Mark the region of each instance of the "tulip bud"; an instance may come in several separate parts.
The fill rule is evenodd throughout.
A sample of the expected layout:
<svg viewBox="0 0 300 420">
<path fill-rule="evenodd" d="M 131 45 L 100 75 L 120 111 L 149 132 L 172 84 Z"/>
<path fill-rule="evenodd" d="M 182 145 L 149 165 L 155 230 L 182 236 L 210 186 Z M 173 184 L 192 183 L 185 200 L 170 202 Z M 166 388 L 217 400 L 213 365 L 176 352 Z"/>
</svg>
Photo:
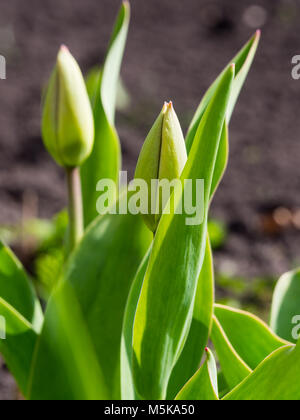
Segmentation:
<svg viewBox="0 0 300 420">
<path fill-rule="evenodd" d="M 171 182 L 175 179 L 179 179 L 186 163 L 187 159 L 187 153 L 183 133 L 172 103 L 165 103 L 162 111 L 151 130 L 146 139 L 140 154 L 135 174 L 135 179 L 142 179 L 147 182 L 148 190 L 148 214 L 143 215 L 145 222 L 151 231 L 155 232 L 162 214 L 166 201 L 161 203 L 161 198 L 157 183 L 150 182 L 156 180 L 167 180 Z M 153 197 L 155 197 L 156 205 L 155 204 L 157 214 L 153 214 Z M 155 191 L 151 190 L 155 187 Z"/>
<path fill-rule="evenodd" d="M 80 69 L 77 63 L 66 47 L 62 45 L 57 58 L 57 63 L 50 80 L 46 95 L 44 106 L 42 124 L 42 132 L 43 138 L 46 148 L 59 165 L 67 168 L 71 168 L 79 166 L 86 160 L 92 151 L 94 139 L 94 124 L 93 115 L 84 80 Z"/>
</svg>

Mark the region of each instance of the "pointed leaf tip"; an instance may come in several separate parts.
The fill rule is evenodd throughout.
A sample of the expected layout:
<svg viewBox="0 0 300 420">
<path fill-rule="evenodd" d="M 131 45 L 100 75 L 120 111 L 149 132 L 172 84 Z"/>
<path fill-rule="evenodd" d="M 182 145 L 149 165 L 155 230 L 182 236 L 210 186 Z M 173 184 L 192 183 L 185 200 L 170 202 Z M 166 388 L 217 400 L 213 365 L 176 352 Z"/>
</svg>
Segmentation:
<svg viewBox="0 0 300 420">
<path fill-rule="evenodd" d="M 124 0 L 123 3 L 123 7 L 128 8 L 130 7 L 130 2 L 128 0 Z"/>
<path fill-rule="evenodd" d="M 62 44 L 60 48 L 61 51 L 64 52 L 69 52 L 69 48 L 64 44 Z"/>
</svg>

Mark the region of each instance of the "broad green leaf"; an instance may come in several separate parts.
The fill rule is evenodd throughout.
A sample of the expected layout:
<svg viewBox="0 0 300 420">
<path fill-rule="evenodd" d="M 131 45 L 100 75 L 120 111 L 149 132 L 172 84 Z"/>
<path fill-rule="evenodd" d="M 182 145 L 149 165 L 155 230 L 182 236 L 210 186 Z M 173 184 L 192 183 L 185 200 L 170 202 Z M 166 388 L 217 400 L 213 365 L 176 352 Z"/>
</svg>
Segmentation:
<svg viewBox="0 0 300 420">
<path fill-rule="evenodd" d="M 299 335 L 300 329 L 299 325 L 300 323 L 300 269 L 284 274 L 280 279 L 275 290 L 273 299 L 271 315 L 271 327 L 274 332 L 284 339 L 296 343 L 297 339 L 295 338 Z"/>
<path fill-rule="evenodd" d="M 212 182 L 211 191 L 211 200 L 212 200 L 221 181 L 227 167 L 229 154 L 229 147 L 228 128 L 225 122 L 224 124 L 221 136 L 220 143 L 216 160 L 215 168 Z"/>
<path fill-rule="evenodd" d="M 113 390 L 112 398 L 120 398 L 120 348 L 123 319 L 127 299 L 132 282 L 138 268 L 152 240 L 152 236 L 139 216 L 127 215 L 109 215 L 105 216 L 89 230 L 76 253 L 70 262 L 66 275 L 67 280 L 72 283 L 75 289 L 101 364 L 103 368 L 108 387 Z"/>
<path fill-rule="evenodd" d="M 218 371 L 218 378 L 219 394 L 219 398 L 221 399 L 226 395 L 227 395 L 230 390 L 223 373 L 220 369 L 220 371 Z"/>
<path fill-rule="evenodd" d="M 240 91 L 242 87 L 252 63 L 257 47 L 259 39 L 259 34 L 257 33 L 246 45 L 233 60 L 236 65 L 236 76 L 233 85 L 231 97 L 227 115 L 227 123 L 229 123 L 232 112 Z M 228 140 L 228 129 L 227 124 L 224 124 L 214 172 L 211 190 L 211 198 L 212 198 L 221 180 L 226 168 L 228 160 L 228 153 L 229 149 Z M 222 74 L 211 87 L 206 94 L 197 111 L 189 129 L 186 141 L 188 151 L 190 151 L 193 143 L 197 128 L 210 101 L 222 77 Z M 193 362 L 194 366 L 199 365 L 202 355 L 202 351 L 199 352 L 197 358 L 195 358 L 195 351 L 197 348 L 197 341 L 202 342 L 199 337 L 194 336 L 192 328 L 186 343 L 187 350 L 183 352 L 188 360 Z M 171 379 L 171 385 L 176 371 L 176 366 Z M 197 312 L 197 308 L 195 306 L 195 312 Z M 205 340 L 205 335 L 201 338 Z"/>
<path fill-rule="evenodd" d="M 212 256 L 208 238 L 208 243 L 203 267 L 200 275 L 191 328 L 181 355 L 173 370 L 168 389 L 168 396 L 171 400 L 187 380 L 195 373 L 199 366 L 204 352 L 204 348 L 207 342 L 212 322 L 214 295 L 214 277 Z M 227 164 L 228 156 L 228 129 L 224 123 L 216 162 L 214 170 L 213 179 L 211 189 L 211 200 L 222 178 Z M 202 326 L 201 329 L 199 322 L 200 318 Z"/>
<path fill-rule="evenodd" d="M 224 74 L 232 63 L 235 63 L 236 67 L 235 79 L 232 88 L 231 96 L 227 112 L 227 124 L 229 124 L 235 105 L 254 59 L 260 38 L 260 31 L 257 32 L 250 40 L 229 63 L 229 64 L 210 87 L 204 96 L 194 116 L 188 131 L 186 139 L 188 153 L 190 151 L 192 146 L 199 123 L 203 116 L 205 111 L 219 84 Z"/>
<path fill-rule="evenodd" d="M 217 369 L 215 360 L 213 355 L 209 349 L 206 349 L 207 358 L 205 362 L 201 368 L 196 373 L 187 383 L 175 398 L 177 400 L 202 400 L 200 401 L 214 400 L 214 401 L 218 400 L 218 390 Z"/>
<path fill-rule="evenodd" d="M 82 312 L 79 301 L 73 288 L 67 281 L 60 284 L 50 299 L 45 316 L 44 326 L 40 337 L 37 342 L 30 378 L 28 398 L 32 400 L 83 400 L 108 399 L 110 394 L 106 386 L 102 370 L 98 362 L 97 355 Z"/>
<path fill-rule="evenodd" d="M 207 241 L 205 256 L 202 269 L 199 277 L 195 301 L 193 317 L 189 333 L 183 350 L 173 370 L 168 387 L 168 399 L 173 399 L 182 387 L 195 373 L 199 367 L 201 362 L 205 347 L 207 344 L 211 328 L 213 311 L 214 295 L 214 277 L 212 255 L 209 239 Z"/>
<path fill-rule="evenodd" d="M 227 121 L 224 125 L 214 171 L 213 179 L 211 189 L 211 198 L 213 197 L 222 178 L 228 162 L 229 147 L 228 134 L 228 125 L 233 109 L 252 63 L 253 61 L 260 37 L 258 32 L 246 45 L 233 60 L 236 65 L 236 75 L 233 84 L 232 92 L 227 114 Z M 200 104 L 189 129 L 186 140 L 188 153 L 190 151 L 194 140 L 197 128 L 212 97 L 222 77 L 223 72 L 213 84 L 207 92 Z M 189 361 L 194 360 L 194 367 L 201 360 L 202 354 L 202 350 L 198 355 L 197 359 L 193 359 L 197 345 L 197 339 L 199 343 L 203 342 L 196 335 L 192 341 L 193 333 L 192 329 L 185 346 L 189 349 L 190 357 Z M 191 347 L 194 341 L 194 352 Z M 188 356 L 187 350 L 185 354 Z M 197 311 L 196 306 L 194 311 Z M 171 383 L 173 382 L 171 378 Z"/>
<path fill-rule="evenodd" d="M 133 400 L 137 399 L 134 387 L 134 382 L 132 374 L 132 365 L 133 351 L 132 347 L 133 335 L 133 326 L 139 299 L 145 275 L 149 261 L 149 257 L 151 252 L 151 247 L 143 260 L 134 280 L 130 291 L 125 311 L 122 334 L 121 351 L 121 396 L 122 400 Z"/>
<path fill-rule="evenodd" d="M 10 249 L 5 246 L 1 241 L 0 244 L 0 297 L 17 311 L 28 321 L 33 325 L 37 332 L 40 330 L 42 324 L 43 318 L 41 307 L 34 290 L 32 283 L 28 278 L 21 264 Z"/>
<path fill-rule="evenodd" d="M 280 347 L 290 344 L 281 339 L 273 333 L 269 327 L 265 323 L 255 316 L 249 313 L 220 305 L 215 305 L 215 315 L 222 327 L 229 341 L 242 360 L 253 370 L 270 354 Z"/>
<path fill-rule="evenodd" d="M 130 8 L 128 2 L 124 2 L 121 8 L 113 33 L 106 59 L 101 73 L 98 82 L 97 94 L 94 98 L 95 142 L 93 152 L 81 169 L 81 175 L 83 194 L 85 222 L 86 227 L 97 217 L 96 203 L 100 193 L 96 189 L 98 182 L 102 179 L 112 179 L 118 186 L 119 173 L 121 166 L 121 152 L 119 138 L 114 123 L 116 98 L 122 60 L 127 36 L 130 17 Z M 92 84 L 90 82 L 89 89 Z"/>
<path fill-rule="evenodd" d="M 97 98 L 99 94 L 100 84 L 99 86 L 102 76 L 102 68 L 97 67 L 93 67 L 88 73 L 85 80 L 86 82 L 86 86 L 87 90 L 93 109 L 94 109 L 96 101 L 96 97 Z"/>
<path fill-rule="evenodd" d="M 181 178 L 182 185 L 186 179 L 194 180 L 199 179 L 204 180 L 204 219 L 202 224 L 188 226 L 186 221 L 187 215 L 183 210 L 181 215 L 175 213 L 181 199 L 182 189 L 177 187 L 169 202 L 174 205 L 171 214 L 164 214 L 158 228 L 143 285 L 135 319 L 133 342 L 134 353 L 133 358 L 134 376 L 137 393 L 144 399 L 165 399 L 169 379 L 173 368 L 180 354 L 188 334 L 191 325 L 198 280 L 203 263 L 205 251 L 207 231 L 207 220 L 212 178 L 223 125 L 229 98 L 231 86 L 234 75 L 233 65 L 225 74 L 201 122 L 187 163 Z M 199 166 L 199 157 L 207 156 L 203 163 Z M 195 202 L 195 190 L 193 196 Z"/>
<path fill-rule="evenodd" d="M 81 314 L 82 320 L 86 330 L 85 334 L 89 336 L 95 354 L 102 371 L 105 388 L 109 390 L 108 398 L 115 399 L 120 398 L 120 352 L 122 325 L 126 302 L 133 279 L 140 264 L 152 240 L 152 236 L 139 216 L 127 215 L 107 215 L 97 219 L 90 227 L 73 255 L 70 259 L 65 272 L 64 281 L 72 287 Z M 76 328 L 70 316 L 63 328 L 72 330 Z M 60 314 L 56 309 L 52 318 L 58 323 L 62 322 L 59 318 Z M 72 344 L 72 335 L 70 331 L 70 342 L 68 346 L 73 347 L 74 354 L 77 350 L 77 343 Z M 60 337 L 48 338 L 55 343 Z M 52 306 L 57 304 L 55 298 Z M 51 378 L 51 382 L 55 382 L 55 378 Z M 84 343 L 79 344 L 84 349 Z M 66 363 L 62 359 L 60 364 Z M 46 330 L 44 336 L 48 335 Z M 42 350 L 39 355 L 42 357 Z M 125 194 L 122 199 L 126 198 Z"/>
<path fill-rule="evenodd" d="M 9 369 L 13 375 L 17 382 L 23 395 L 26 396 L 30 371 L 34 350 L 37 338 L 38 337 L 31 324 L 18 312 L 14 308 L 1 298 L 0 299 L 0 315 L 5 321 L 5 331 L 1 331 L 1 326 L 2 322 L 0 322 L 0 332 L 1 336 L 0 341 L 0 352 L 3 356 Z M 1 339 L 3 336 L 3 332 L 5 332 L 6 339 Z"/>
<path fill-rule="evenodd" d="M 233 347 L 216 317 L 214 319 L 213 326 L 211 336 L 212 341 L 218 356 L 219 361 L 221 366 L 223 377 L 227 385 L 226 389 L 230 390 L 232 389 L 242 382 L 252 371 L 240 357 Z"/>
<path fill-rule="evenodd" d="M 246 45 L 232 61 L 235 62 L 237 74 L 233 83 L 232 93 L 227 115 L 227 123 L 224 124 L 217 157 L 215 167 L 211 190 L 211 198 L 213 197 L 222 178 L 228 162 L 229 147 L 228 134 L 228 124 L 235 104 L 252 63 L 258 44 L 260 36 L 258 32 Z M 190 151 L 193 143 L 197 128 L 210 101 L 221 79 L 222 75 L 221 74 L 207 92 L 202 101 L 193 119 L 186 138 L 187 150 Z M 197 358 L 195 358 L 195 351 L 199 351 L 198 349 L 197 342 L 202 343 L 205 336 L 201 339 L 195 335 L 192 328 L 186 343 L 187 350 L 184 353 L 186 357 L 194 367 L 199 365 L 202 355 L 202 351 L 199 352 Z M 177 369 L 176 366 L 171 379 L 171 387 L 174 382 L 174 376 Z M 209 305 L 205 308 L 209 311 Z M 197 308 L 195 306 L 195 312 L 197 312 Z"/>
<path fill-rule="evenodd" d="M 220 82 L 224 73 L 232 63 L 235 63 L 236 67 L 235 77 L 232 88 L 230 101 L 228 106 L 226 123 L 224 125 L 216 162 L 214 175 L 211 190 L 211 196 L 213 196 L 222 178 L 228 163 L 229 148 L 228 137 L 228 127 L 235 105 L 254 59 L 260 38 L 260 32 L 258 31 L 233 59 L 210 87 L 204 96 L 193 118 L 186 137 L 186 144 L 188 153 L 190 152 L 198 126 Z"/>
<path fill-rule="evenodd" d="M 99 83 L 101 79 L 102 71 L 102 67 L 93 67 L 88 73 L 86 77 L 86 85 L 89 96 L 93 107 L 94 106 L 98 91 Z M 131 100 L 129 93 L 121 77 L 118 82 L 116 101 L 116 110 L 123 111 L 127 109 L 130 104 Z"/>
<path fill-rule="evenodd" d="M 237 387 L 223 399 L 228 400 L 250 400 L 273 401 L 277 401 L 300 400 L 300 388 L 299 384 L 300 370 L 300 345 L 295 346 L 286 346 L 277 350 L 266 358 L 257 368 L 253 373 L 246 378 L 244 382 Z"/>
<path fill-rule="evenodd" d="M 209 238 L 207 238 L 207 248 L 205 252 L 205 257 L 198 284 L 192 323 L 184 348 L 173 370 L 168 388 L 168 398 L 172 399 L 187 380 L 195 373 L 199 366 L 202 358 L 205 346 L 207 343 L 212 322 L 214 295 L 214 282 L 213 261 L 211 249 Z M 224 125 L 222 132 L 220 143 L 221 150 L 218 151 L 219 160 L 217 161 L 215 166 L 211 190 L 211 199 L 217 188 L 225 169 L 228 156 L 228 150 L 226 146 L 228 145 L 228 131 L 226 126 Z"/>
<path fill-rule="evenodd" d="M 13 374 L 23 394 L 26 395 L 27 389 L 27 383 L 29 375 L 34 346 L 43 321 L 43 316 L 41 307 L 32 285 L 25 272 L 21 264 L 14 255 L 11 250 L 0 242 L 0 315 L 5 320 L 6 332 L 6 340 L 0 340 L 0 352 L 3 356 L 10 370 Z"/>
</svg>

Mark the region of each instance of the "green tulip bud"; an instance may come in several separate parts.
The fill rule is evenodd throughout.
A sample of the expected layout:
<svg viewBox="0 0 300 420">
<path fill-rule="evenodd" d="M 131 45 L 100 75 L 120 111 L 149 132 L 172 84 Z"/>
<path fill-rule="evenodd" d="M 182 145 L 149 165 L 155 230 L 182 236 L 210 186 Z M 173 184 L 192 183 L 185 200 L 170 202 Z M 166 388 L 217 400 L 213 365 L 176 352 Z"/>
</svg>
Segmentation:
<svg viewBox="0 0 300 420">
<path fill-rule="evenodd" d="M 175 179 L 179 179 L 186 163 L 187 159 L 187 153 L 184 138 L 180 124 L 171 102 L 165 104 L 160 114 L 146 139 L 140 154 L 135 173 L 135 179 L 141 179 L 147 182 L 148 190 L 148 214 L 143 214 L 144 221 L 152 232 L 156 231 L 160 219 L 164 208 L 168 201 L 169 197 L 162 198 L 158 183 L 151 181 L 156 180 L 160 181 L 165 180 L 172 181 Z M 153 214 L 153 207 L 156 208 L 156 214 Z M 153 196 L 156 203 L 154 207 L 153 205 Z"/>
<path fill-rule="evenodd" d="M 46 95 L 44 106 L 42 124 L 42 133 L 44 142 L 47 149 L 58 164 L 66 168 L 72 168 L 80 166 L 89 156 L 92 150 L 94 141 L 94 124 L 93 115 L 84 80 L 80 69 L 77 63 L 66 47 L 62 46 L 58 54 L 57 63 L 50 80 Z"/>
</svg>

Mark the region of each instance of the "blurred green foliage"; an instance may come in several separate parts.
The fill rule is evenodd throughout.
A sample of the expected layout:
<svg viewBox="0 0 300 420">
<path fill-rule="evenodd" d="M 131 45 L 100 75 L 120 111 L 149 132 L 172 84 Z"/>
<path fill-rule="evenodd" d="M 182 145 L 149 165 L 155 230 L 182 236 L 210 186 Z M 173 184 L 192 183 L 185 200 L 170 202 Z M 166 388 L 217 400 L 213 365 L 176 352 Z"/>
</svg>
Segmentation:
<svg viewBox="0 0 300 420">
<path fill-rule="evenodd" d="M 217 299 L 216 297 L 217 303 L 248 311 L 254 313 L 268 323 L 269 311 L 271 305 L 273 292 L 276 284 L 276 278 L 271 276 L 259 277 L 251 279 L 249 278 L 233 276 L 229 276 L 221 273 L 216 273 Z"/>
<path fill-rule="evenodd" d="M 0 240 L 13 247 L 20 248 L 20 253 L 23 254 L 22 249 L 30 250 L 30 255 L 23 255 L 23 258 L 29 261 L 24 261 L 25 265 L 29 264 L 28 270 L 33 274 L 36 287 L 41 297 L 47 299 L 51 291 L 58 281 L 65 257 L 64 246 L 68 223 L 68 212 L 64 210 L 56 215 L 52 220 L 47 220 L 39 219 L 29 220 L 22 225 L 10 226 L 0 226 Z"/>
<path fill-rule="evenodd" d="M 62 211 L 51 220 L 47 220 L 37 219 L 28 221 L 23 227 L 17 226 L 0 226 L 0 239 L 9 245 L 13 245 L 21 241 L 23 237 L 29 238 L 33 246 L 33 262 L 31 268 L 34 277 L 35 283 L 41 297 L 47 299 L 51 291 L 56 284 L 60 276 L 61 270 L 65 257 L 63 247 L 66 235 L 68 220 L 68 216 L 67 211 Z M 217 300 L 218 303 L 253 312 L 262 318 L 267 321 L 269 310 L 276 281 L 276 277 L 268 276 L 251 279 L 243 277 L 231 276 L 221 272 L 216 272 Z M 226 225 L 222 221 L 215 219 L 211 219 L 208 225 L 209 233 L 213 250 L 220 250 L 226 243 L 228 236 L 228 231 Z"/>
<path fill-rule="evenodd" d="M 208 229 L 211 242 L 211 245 L 214 251 L 215 250 L 220 248 L 225 244 L 227 237 L 228 234 L 226 226 L 223 222 L 215 219 L 210 219 L 208 223 Z"/>
</svg>

